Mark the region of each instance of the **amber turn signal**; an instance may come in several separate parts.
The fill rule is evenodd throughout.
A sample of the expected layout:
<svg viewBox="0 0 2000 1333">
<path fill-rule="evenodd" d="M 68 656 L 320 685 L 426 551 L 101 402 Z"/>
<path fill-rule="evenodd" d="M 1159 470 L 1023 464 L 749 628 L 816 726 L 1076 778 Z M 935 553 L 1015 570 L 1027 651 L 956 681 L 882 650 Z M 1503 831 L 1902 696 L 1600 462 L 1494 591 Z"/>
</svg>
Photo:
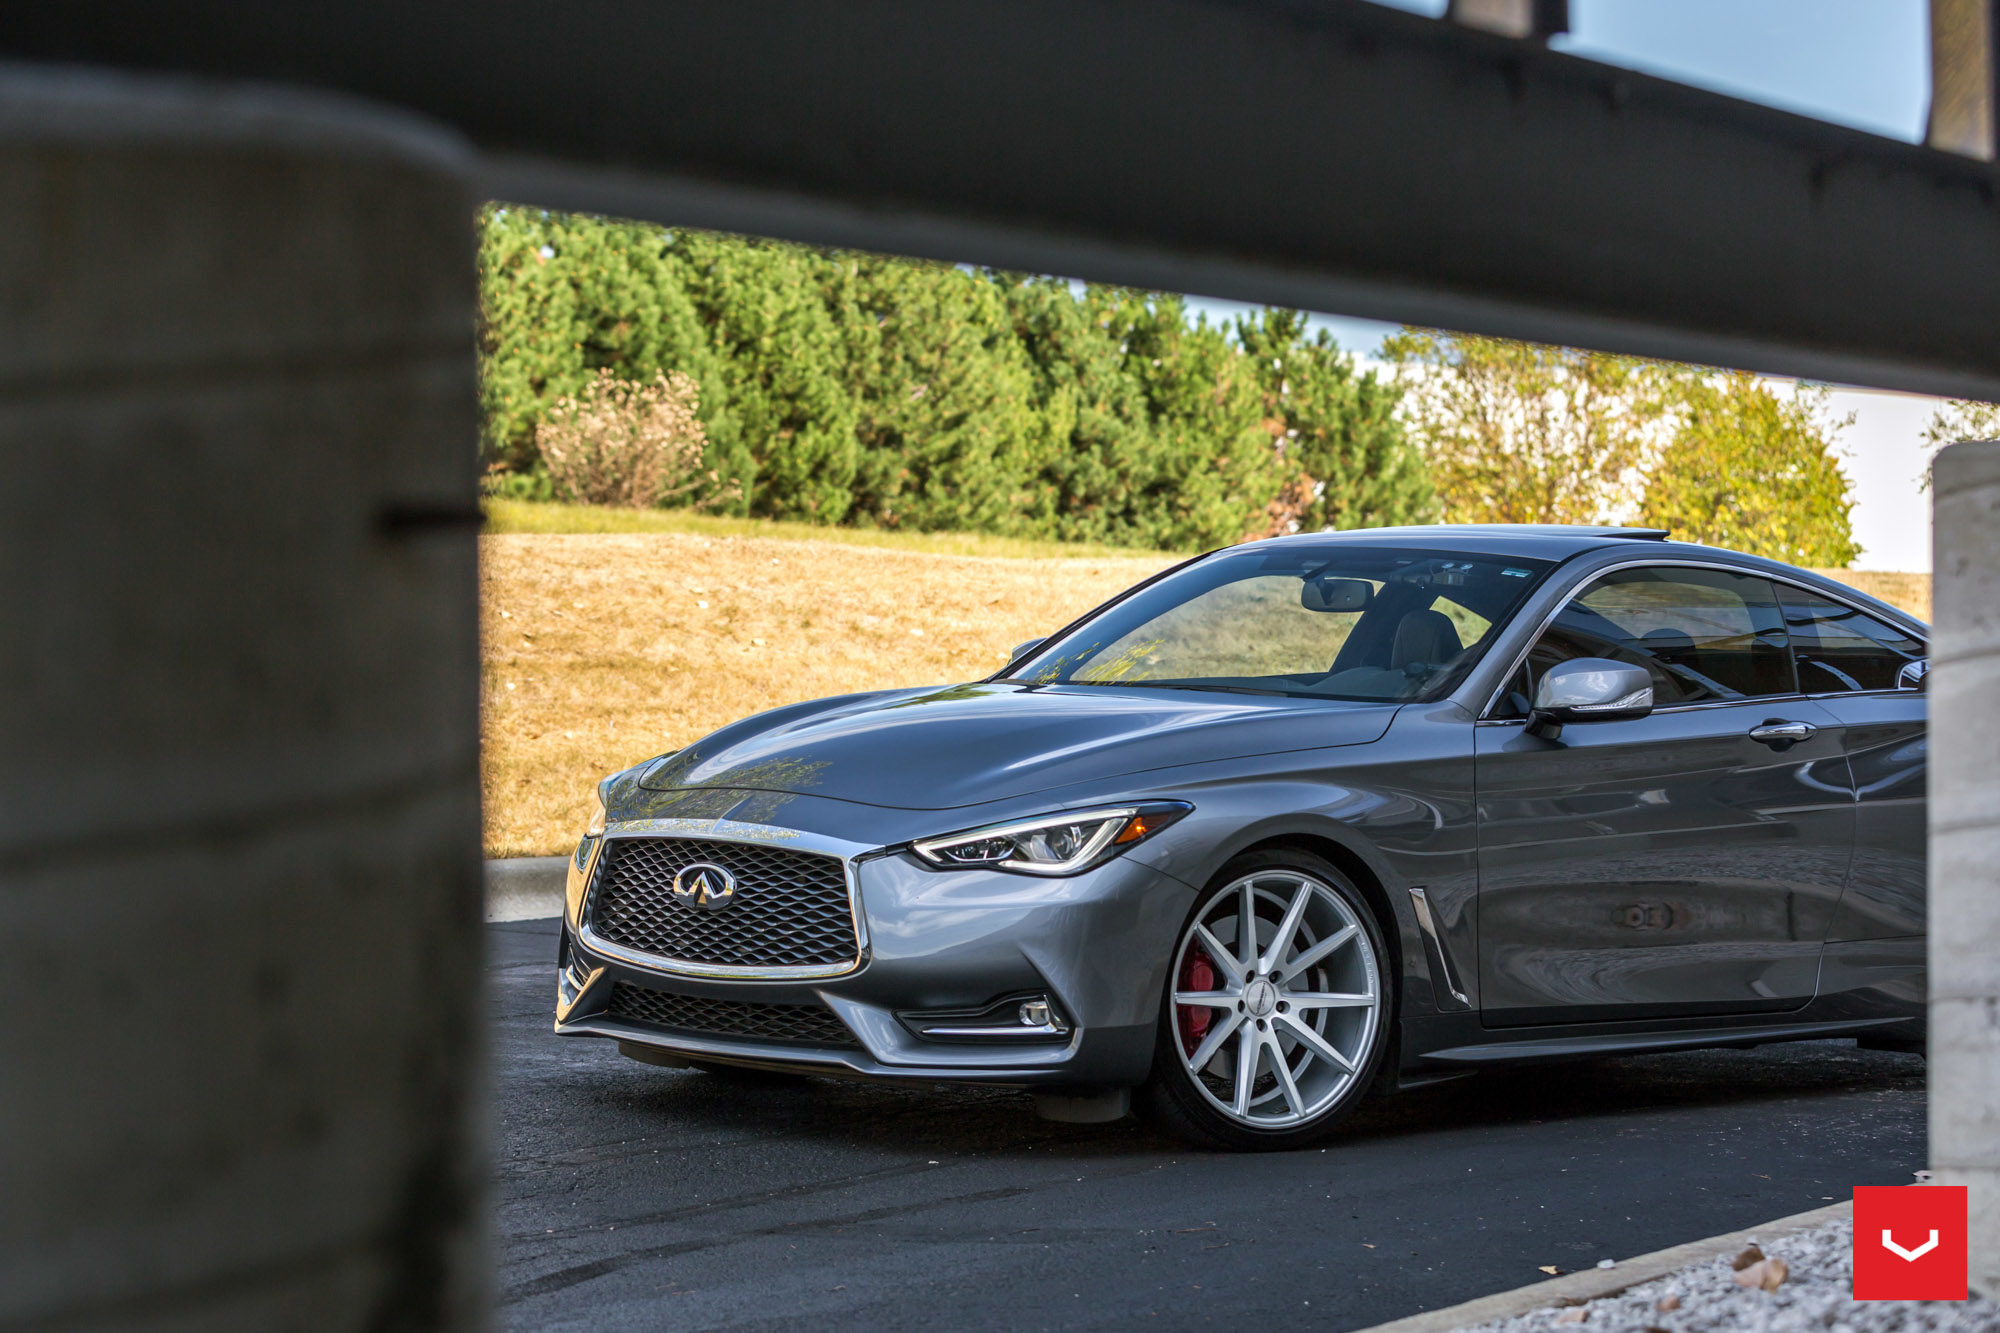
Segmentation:
<svg viewBox="0 0 2000 1333">
<path fill-rule="evenodd" d="M 1160 820 L 1149 822 L 1149 815 L 1140 814 L 1132 817 L 1114 839 L 1114 844 L 1124 844 L 1138 840 L 1154 830 Z"/>
</svg>

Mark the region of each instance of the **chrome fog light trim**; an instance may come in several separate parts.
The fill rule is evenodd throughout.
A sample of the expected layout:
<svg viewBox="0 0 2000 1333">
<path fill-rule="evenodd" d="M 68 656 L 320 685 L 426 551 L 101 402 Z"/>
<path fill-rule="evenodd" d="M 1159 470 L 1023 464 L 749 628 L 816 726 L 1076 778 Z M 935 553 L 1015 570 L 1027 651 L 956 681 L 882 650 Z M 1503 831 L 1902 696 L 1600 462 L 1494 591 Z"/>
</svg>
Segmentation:
<svg viewBox="0 0 2000 1333">
<path fill-rule="evenodd" d="M 558 1016 L 568 1013 L 604 972 L 579 952 L 573 950 L 568 960 L 558 971 Z"/>
<path fill-rule="evenodd" d="M 941 1011 L 899 1014 L 899 1018 L 923 1038 L 945 1041 L 1041 1041 L 1066 1039 L 1074 1029 L 1045 994 L 1026 997 L 1016 995 L 979 1010 Z"/>
</svg>

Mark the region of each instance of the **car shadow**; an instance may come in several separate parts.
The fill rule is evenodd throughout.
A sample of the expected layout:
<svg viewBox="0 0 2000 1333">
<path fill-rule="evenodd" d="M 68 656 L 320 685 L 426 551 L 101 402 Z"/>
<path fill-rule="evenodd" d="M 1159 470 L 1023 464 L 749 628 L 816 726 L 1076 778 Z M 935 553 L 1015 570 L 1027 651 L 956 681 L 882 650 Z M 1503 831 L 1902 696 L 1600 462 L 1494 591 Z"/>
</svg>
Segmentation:
<svg viewBox="0 0 2000 1333">
<path fill-rule="evenodd" d="M 1412 1137 L 1435 1132 L 1809 1099 L 1833 1095 L 1924 1094 L 1926 1065 L 1920 1056 L 1860 1050 L 1850 1041 L 1791 1042 L 1749 1050 L 1679 1052 L 1490 1071 L 1445 1083 L 1368 1099 L 1325 1146 Z M 1093 1158 L 1197 1152 L 1131 1118 L 1106 1125 L 1066 1125 L 1038 1120 L 1027 1092 L 944 1085 L 901 1086 L 821 1077 L 658 1070 L 634 1063 L 627 1077 L 597 1092 L 624 1112 L 697 1124 L 720 1140 L 780 1136 L 799 1142 L 994 1156 L 1030 1153 Z"/>
</svg>

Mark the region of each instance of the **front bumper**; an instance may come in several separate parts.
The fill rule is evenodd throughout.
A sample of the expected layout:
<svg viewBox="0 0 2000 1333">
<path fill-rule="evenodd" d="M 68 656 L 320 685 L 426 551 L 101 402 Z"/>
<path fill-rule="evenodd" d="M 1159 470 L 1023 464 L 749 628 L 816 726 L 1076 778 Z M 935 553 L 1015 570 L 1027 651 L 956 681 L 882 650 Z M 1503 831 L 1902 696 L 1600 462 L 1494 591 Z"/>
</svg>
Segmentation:
<svg viewBox="0 0 2000 1333">
<path fill-rule="evenodd" d="M 604 946 L 588 931 L 585 895 L 597 854 L 573 870 L 554 1028 L 558 1034 L 599 1037 L 675 1057 L 847 1076 L 1028 1086 L 1115 1087 L 1136 1085 L 1147 1076 L 1168 960 L 1194 890 L 1152 866 L 1125 856 L 1076 877 L 1045 879 L 991 871 L 931 869 L 907 854 L 863 854 L 850 857 L 863 944 L 857 964 L 839 976 L 809 979 L 696 976 Z M 662 1027 L 606 1012 L 620 983 L 658 992 L 763 1005 L 825 1005 L 853 1035 L 854 1045 L 832 1047 Z M 920 1035 L 912 1014 L 980 1010 L 1008 996 L 1047 996 L 1070 1030 L 1016 1040 L 943 1040 Z"/>
</svg>

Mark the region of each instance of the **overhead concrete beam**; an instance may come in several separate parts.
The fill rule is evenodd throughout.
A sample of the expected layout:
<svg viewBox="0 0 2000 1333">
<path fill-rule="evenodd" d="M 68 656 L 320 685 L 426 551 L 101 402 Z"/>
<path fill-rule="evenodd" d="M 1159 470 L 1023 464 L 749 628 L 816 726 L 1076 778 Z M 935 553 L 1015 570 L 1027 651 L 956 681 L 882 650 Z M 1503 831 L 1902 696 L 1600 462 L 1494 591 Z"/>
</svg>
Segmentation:
<svg viewBox="0 0 2000 1333">
<path fill-rule="evenodd" d="M 742 0 L 356 0 L 337 6 L 243 6 L 212 0 L 71 0 L 26 8 L 0 30 L 0 51 L 27 58 L 194 70 L 339 88 L 419 110 L 459 127 L 482 149 L 482 189 L 518 201 L 925 255 L 1919 391 L 2000 398 L 2000 342 L 1990 335 L 2000 296 L 2000 178 L 1990 164 L 1827 124 L 1358 0 Z"/>
</svg>

